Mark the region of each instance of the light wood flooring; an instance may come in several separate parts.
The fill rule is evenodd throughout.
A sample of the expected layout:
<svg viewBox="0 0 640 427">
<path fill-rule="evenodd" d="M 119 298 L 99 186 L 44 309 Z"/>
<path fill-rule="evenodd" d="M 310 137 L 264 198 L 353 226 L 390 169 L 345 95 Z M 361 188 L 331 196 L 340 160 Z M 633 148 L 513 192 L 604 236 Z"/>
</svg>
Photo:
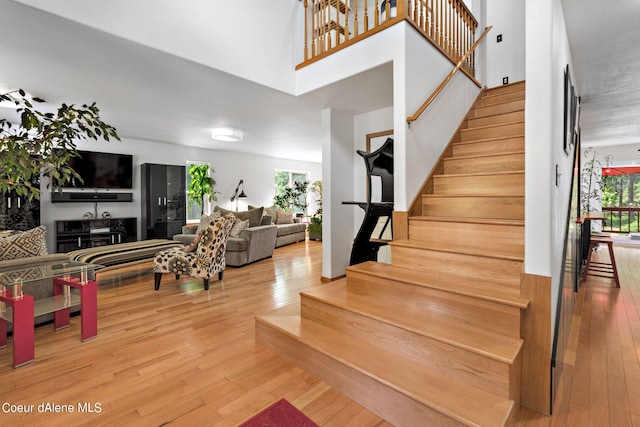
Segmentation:
<svg viewBox="0 0 640 427">
<path fill-rule="evenodd" d="M 79 337 L 79 317 L 72 317 L 70 328 L 55 333 L 50 324 L 36 329 L 36 361 L 17 370 L 11 367 L 12 339 L 6 349 L 0 349 L 0 404 L 34 405 L 32 413 L 11 413 L 6 405 L 0 407 L 0 425 L 25 426 L 133 425 L 140 426 L 180 425 L 235 426 L 283 397 L 321 426 L 390 426 L 381 419 L 280 357 L 254 342 L 254 317 L 291 304 L 299 305 L 299 291 L 321 285 L 321 242 L 304 242 L 277 249 L 273 258 L 238 269 L 227 268 L 222 284 L 212 280 L 210 292 L 202 291 L 202 281 L 165 275 L 159 292 L 153 291 L 153 277 L 147 264 L 99 274 L 98 315 L 99 333 L 96 339 L 82 344 Z M 610 280 L 590 277 L 580 290 L 572 330 L 569 364 L 564 370 L 560 396 L 551 419 L 523 411 L 518 424 L 529 426 L 640 426 L 640 249 L 616 246 L 615 251 L 620 271 L 621 289 L 612 288 Z M 39 403 L 72 406 L 74 413 L 37 412 Z M 99 404 L 100 412 L 78 413 L 78 403 Z"/>
</svg>

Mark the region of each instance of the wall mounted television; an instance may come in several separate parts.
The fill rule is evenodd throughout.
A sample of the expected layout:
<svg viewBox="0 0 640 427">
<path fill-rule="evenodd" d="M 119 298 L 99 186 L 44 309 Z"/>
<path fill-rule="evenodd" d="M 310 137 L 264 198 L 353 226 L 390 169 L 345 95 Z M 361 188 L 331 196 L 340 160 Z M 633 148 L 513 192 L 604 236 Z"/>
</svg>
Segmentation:
<svg viewBox="0 0 640 427">
<path fill-rule="evenodd" d="M 83 183 L 76 182 L 76 188 L 117 189 L 133 189 L 133 155 L 96 152 L 79 150 L 80 156 L 71 158 L 68 164 L 83 178 Z M 73 188 L 73 184 L 66 184 L 65 187 Z"/>
</svg>

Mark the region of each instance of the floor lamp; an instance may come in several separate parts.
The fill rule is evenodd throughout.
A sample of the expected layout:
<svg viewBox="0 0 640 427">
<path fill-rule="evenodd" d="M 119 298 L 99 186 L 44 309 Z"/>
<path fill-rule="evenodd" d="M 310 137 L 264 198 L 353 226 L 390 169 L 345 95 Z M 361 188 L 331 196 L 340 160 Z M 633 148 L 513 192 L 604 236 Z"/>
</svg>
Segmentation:
<svg viewBox="0 0 640 427">
<path fill-rule="evenodd" d="M 230 202 L 236 201 L 236 213 L 238 210 L 238 199 L 241 198 L 247 198 L 247 196 L 244 191 L 243 183 L 243 179 L 241 179 L 238 184 L 235 190 L 233 195 L 230 200 L 232 201 Z"/>
</svg>

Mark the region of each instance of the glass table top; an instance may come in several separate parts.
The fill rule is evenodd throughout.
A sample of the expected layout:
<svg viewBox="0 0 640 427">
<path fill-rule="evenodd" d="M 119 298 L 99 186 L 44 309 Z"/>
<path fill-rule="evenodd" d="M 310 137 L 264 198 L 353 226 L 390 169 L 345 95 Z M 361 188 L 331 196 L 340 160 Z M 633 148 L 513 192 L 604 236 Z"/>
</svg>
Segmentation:
<svg viewBox="0 0 640 427">
<path fill-rule="evenodd" d="M 63 262 L 59 261 L 53 261 L 41 263 L 37 265 L 24 265 L 0 269 L 0 286 L 9 287 L 18 284 L 24 284 L 35 281 L 50 278 L 75 275 L 79 274 L 83 280 L 93 280 L 95 275 L 95 271 L 104 267 L 102 265 L 70 261 Z"/>
</svg>

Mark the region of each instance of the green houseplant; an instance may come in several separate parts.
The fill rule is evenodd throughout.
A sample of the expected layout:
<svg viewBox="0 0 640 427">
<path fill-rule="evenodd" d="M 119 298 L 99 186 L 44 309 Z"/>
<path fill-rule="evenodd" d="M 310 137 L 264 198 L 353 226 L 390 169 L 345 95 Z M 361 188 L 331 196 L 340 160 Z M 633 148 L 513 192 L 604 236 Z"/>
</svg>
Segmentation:
<svg viewBox="0 0 640 427">
<path fill-rule="evenodd" d="M 310 240 L 322 240 L 322 181 L 314 181 L 310 187 L 310 191 L 314 198 L 314 202 L 316 203 L 317 209 L 313 216 L 311 217 L 311 221 L 308 227 L 309 237 Z"/>
<path fill-rule="evenodd" d="M 80 177 L 68 164 L 70 158 L 78 156 L 76 141 L 92 139 L 108 141 L 112 138 L 120 140 L 115 128 L 102 122 L 97 104 L 79 106 L 62 104 L 55 113 L 40 111 L 34 107 L 34 103 L 44 103 L 44 99 L 28 97 L 24 90 L 20 89 L 0 94 L 0 102 L 7 102 L 15 105 L 19 122 L 17 126 L 7 119 L 0 119 L 0 153 L 2 157 L 2 168 L 0 172 L 0 193 L 5 194 L 13 192 L 30 200 L 40 198 L 40 188 L 33 184 L 33 178 L 41 175 L 46 181 L 47 188 L 52 187 L 57 191 L 65 184 L 76 181 L 82 182 Z"/>
<path fill-rule="evenodd" d="M 217 201 L 217 195 L 219 192 L 212 191 L 217 182 L 211 177 L 210 171 L 212 174 L 214 170 L 210 168 L 208 164 L 192 164 L 189 168 L 189 172 L 190 180 L 188 186 L 189 207 L 191 207 L 195 204 L 201 207 L 200 215 L 204 215 L 204 200 L 207 195 L 210 201 Z"/>
</svg>

